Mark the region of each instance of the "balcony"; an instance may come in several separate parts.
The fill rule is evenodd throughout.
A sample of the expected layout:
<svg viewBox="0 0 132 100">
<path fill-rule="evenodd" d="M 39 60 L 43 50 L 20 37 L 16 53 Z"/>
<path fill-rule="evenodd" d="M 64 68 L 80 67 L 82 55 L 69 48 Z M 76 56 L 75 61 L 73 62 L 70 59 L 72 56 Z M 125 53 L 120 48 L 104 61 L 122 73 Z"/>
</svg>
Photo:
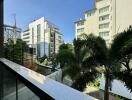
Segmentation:
<svg viewBox="0 0 132 100">
<path fill-rule="evenodd" d="M 53 44 L 54 40 L 52 37 L 50 41 L 51 42 L 52 42 Z"/>
<path fill-rule="evenodd" d="M 60 83 L 38 73 L 31 70 L 15 63 L 8 60 L 4 58 L 1 58 L 0 61 L 0 87 L 1 85 L 0 94 L 0 98 L 3 100 L 44 100 L 42 99 L 51 100 L 88 100 L 96 100 L 96 99 L 80 92 L 67 86 Z"/>
</svg>

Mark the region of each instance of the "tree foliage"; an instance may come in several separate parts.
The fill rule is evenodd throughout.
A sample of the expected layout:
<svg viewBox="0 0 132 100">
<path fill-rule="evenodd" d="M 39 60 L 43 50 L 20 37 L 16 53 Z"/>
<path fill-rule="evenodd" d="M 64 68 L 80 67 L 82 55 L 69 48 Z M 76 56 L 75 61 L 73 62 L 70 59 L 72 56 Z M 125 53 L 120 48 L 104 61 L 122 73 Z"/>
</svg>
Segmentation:
<svg viewBox="0 0 132 100">
<path fill-rule="evenodd" d="M 69 75 L 73 81 L 73 85 L 72 86 L 77 89 L 81 91 L 82 91 L 88 82 L 94 81 L 95 77 L 99 76 L 98 75 L 98 73 L 96 73 L 96 66 L 93 64 L 87 63 L 87 60 L 89 60 L 93 58 L 93 57 L 92 53 L 89 53 L 87 52 L 88 48 L 84 48 L 83 45 L 84 40 L 83 42 L 81 39 L 74 39 L 72 48 L 70 48 L 64 44 L 65 45 L 65 49 L 64 47 L 63 49 L 59 50 L 59 54 L 57 56 L 58 61 L 62 64 L 63 64 L 63 74 L 62 78 L 63 77 L 67 75 Z M 78 83 L 79 81 L 80 83 L 80 84 Z M 85 77 L 88 76 L 90 77 Z M 68 43 L 67 45 L 69 45 Z M 87 81 L 84 81 L 85 80 Z"/>
<path fill-rule="evenodd" d="M 28 51 L 28 45 L 27 47 L 26 42 L 22 41 L 21 39 L 17 39 L 16 44 L 14 44 L 13 40 L 9 39 L 7 43 L 4 45 L 5 53 L 5 58 L 6 58 L 19 64 L 23 64 L 24 55 L 25 54 L 23 53 Z"/>
<path fill-rule="evenodd" d="M 132 91 L 132 79 L 131 81 L 132 77 L 132 67 L 131 63 L 132 59 L 132 27 L 130 26 L 127 30 L 119 34 L 114 38 L 113 43 L 111 46 L 111 48 L 112 48 L 110 52 L 111 52 L 112 55 L 110 56 L 115 59 L 114 63 L 117 62 L 118 62 L 118 66 L 114 66 L 117 67 L 118 70 L 115 71 L 115 75 L 116 77 L 124 82 L 125 82 L 125 84 L 128 88 L 129 89 Z"/>
<path fill-rule="evenodd" d="M 63 45 L 60 51 L 59 50 L 58 58 L 61 64 L 63 64 L 64 68 L 63 69 L 63 76 L 67 75 L 67 74 L 72 78 L 73 82 L 72 86 L 77 89 L 82 91 L 86 86 L 87 84 L 88 83 L 95 80 L 98 76 L 100 72 L 97 69 L 97 67 L 103 69 L 103 73 L 105 76 L 105 86 L 104 99 L 107 100 L 109 99 L 109 89 L 111 89 L 111 84 L 112 80 L 116 77 L 125 82 L 126 86 L 130 89 L 132 90 L 132 84 L 131 86 L 132 81 L 130 80 L 132 77 L 132 68 L 130 63 L 132 60 L 132 29 L 130 26 L 129 29 L 123 32 L 116 35 L 112 42 L 110 47 L 107 46 L 105 40 L 98 36 L 91 35 L 93 34 L 87 35 L 83 34 L 80 39 L 75 39 L 73 42 L 73 51 L 69 49 L 66 45 Z"/>
</svg>

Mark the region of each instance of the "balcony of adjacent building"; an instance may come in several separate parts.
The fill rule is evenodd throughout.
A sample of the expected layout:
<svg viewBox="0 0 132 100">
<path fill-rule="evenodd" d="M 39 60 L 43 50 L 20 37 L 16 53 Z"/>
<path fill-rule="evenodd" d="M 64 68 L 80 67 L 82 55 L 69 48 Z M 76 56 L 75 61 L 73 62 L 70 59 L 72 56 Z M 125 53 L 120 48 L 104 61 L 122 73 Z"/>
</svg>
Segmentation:
<svg viewBox="0 0 132 100">
<path fill-rule="evenodd" d="M 52 36 L 50 39 L 51 44 L 52 43 L 54 42 L 54 38 Z"/>
<path fill-rule="evenodd" d="M 48 28 L 43 31 L 46 33 L 50 33 L 50 28 Z"/>
</svg>

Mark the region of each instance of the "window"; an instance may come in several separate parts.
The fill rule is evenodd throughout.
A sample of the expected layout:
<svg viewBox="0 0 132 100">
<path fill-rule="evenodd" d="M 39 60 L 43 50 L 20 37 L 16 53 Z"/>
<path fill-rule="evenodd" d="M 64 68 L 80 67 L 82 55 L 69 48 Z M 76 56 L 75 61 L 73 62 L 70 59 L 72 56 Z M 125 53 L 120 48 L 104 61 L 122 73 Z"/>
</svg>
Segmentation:
<svg viewBox="0 0 132 100">
<path fill-rule="evenodd" d="M 109 31 L 105 31 L 107 32 L 101 32 L 100 31 L 99 36 L 104 37 L 109 36 Z"/>
<path fill-rule="evenodd" d="M 103 15 L 105 16 L 100 16 L 99 19 L 99 21 L 103 21 L 109 19 L 109 15 Z"/>
<path fill-rule="evenodd" d="M 62 43 L 62 41 L 60 40 L 57 41 L 60 43 Z"/>
<path fill-rule="evenodd" d="M 77 24 L 77 26 L 79 26 L 84 25 L 84 21 L 79 21 Z"/>
<path fill-rule="evenodd" d="M 51 38 L 51 42 L 54 42 L 54 40 L 55 39 Z"/>
<path fill-rule="evenodd" d="M 92 12 L 87 12 L 87 17 L 94 16 L 95 15 L 95 11 L 90 11 Z"/>
<path fill-rule="evenodd" d="M 37 42 L 40 42 L 40 37 L 41 25 L 39 25 L 41 24 L 37 25 Z"/>
<path fill-rule="evenodd" d="M 59 39 L 61 39 L 61 36 L 58 36 Z"/>
<path fill-rule="evenodd" d="M 23 39 L 29 39 L 29 37 L 23 37 Z"/>
<path fill-rule="evenodd" d="M 84 28 L 79 28 L 81 29 L 77 29 L 78 34 L 80 32 L 84 32 Z"/>
<path fill-rule="evenodd" d="M 40 38 L 41 26 L 39 23 L 37 26 L 37 54 L 39 58 L 40 56 Z"/>
<path fill-rule="evenodd" d="M 104 23 L 106 24 L 101 24 L 99 25 L 99 29 L 109 28 L 109 23 Z"/>
<path fill-rule="evenodd" d="M 37 44 L 37 56 L 40 57 L 40 44 Z"/>
<path fill-rule="evenodd" d="M 29 43 L 31 41 L 26 41 L 24 42 Z"/>
<path fill-rule="evenodd" d="M 32 28 L 32 44 L 34 44 L 34 28 Z"/>
<path fill-rule="evenodd" d="M 100 9 L 99 8 L 99 13 L 102 13 L 110 11 L 109 10 L 109 6 L 105 7 L 104 7 Z"/>
<path fill-rule="evenodd" d="M 30 34 L 31 33 L 24 33 L 23 36 L 26 36 Z"/>
<path fill-rule="evenodd" d="M 53 53 L 53 49 L 50 49 L 50 52 Z"/>
<path fill-rule="evenodd" d="M 53 47 L 54 47 L 54 44 L 52 42 L 50 46 Z"/>
</svg>

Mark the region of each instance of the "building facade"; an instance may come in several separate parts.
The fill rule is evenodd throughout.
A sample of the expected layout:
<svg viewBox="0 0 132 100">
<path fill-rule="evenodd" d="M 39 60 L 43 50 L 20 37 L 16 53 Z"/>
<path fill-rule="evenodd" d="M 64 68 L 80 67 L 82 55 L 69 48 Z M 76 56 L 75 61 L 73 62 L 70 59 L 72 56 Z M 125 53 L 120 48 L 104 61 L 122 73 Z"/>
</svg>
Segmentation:
<svg viewBox="0 0 132 100">
<path fill-rule="evenodd" d="M 20 28 L 9 25 L 4 25 L 4 43 L 7 43 L 8 39 L 12 39 L 12 40 L 16 41 L 16 39 L 21 39 L 21 37 L 22 29 Z"/>
<path fill-rule="evenodd" d="M 47 55 L 49 58 L 52 54 L 56 54 L 58 52 L 59 48 L 59 47 L 63 42 L 62 35 L 59 30 L 53 23 L 49 22 L 46 18 L 43 17 L 39 19 L 34 21 L 33 22 L 29 24 L 29 29 L 25 30 L 22 34 L 22 39 L 30 46 L 28 47 L 35 48 L 35 53 L 37 56 L 38 57 L 44 57 L 42 56 Z"/>
<path fill-rule="evenodd" d="M 89 10 L 84 13 L 84 19 L 81 19 L 75 22 L 75 30 L 76 38 L 83 33 L 87 34 L 91 34 L 91 33 L 97 36 L 100 36 L 105 39 L 106 43 L 110 44 L 111 43 L 113 38 L 116 34 L 121 32 L 125 30 L 131 25 L 132 25 L 132 14 L 130 9 L 132 9 L 131 3 L 132 5 L 132 0 L 126 0 L 128 1 L 122 0 L 94 0 L 95 4 L 95 7 L 93 9 Z"/>
</svg>

